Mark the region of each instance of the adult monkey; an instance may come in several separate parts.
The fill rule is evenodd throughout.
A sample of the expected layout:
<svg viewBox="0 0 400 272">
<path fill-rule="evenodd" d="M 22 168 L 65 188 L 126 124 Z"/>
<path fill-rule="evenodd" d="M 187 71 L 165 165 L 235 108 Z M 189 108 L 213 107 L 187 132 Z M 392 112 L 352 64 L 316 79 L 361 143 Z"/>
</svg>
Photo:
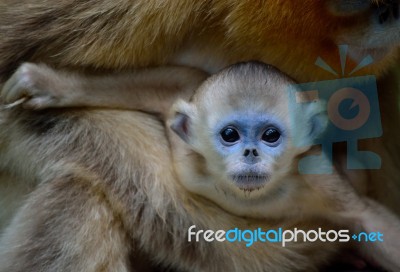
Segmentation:
<svg viewBox="0 0 400 272">
<path fill-rule="evenodd" d="M 22 61 L 44 62 L 52 66 L 88 70 L 128 69 L 145 66 L 156 66 L 167 63 L 191 65 L 212 72 L 231 63 L 243 60 L 258 59 L 272 64 L 299 81 L 330 79 L 331 75 L 314 65 L 316 58 L 320 56 L 335 67 L 339 67 L 337 44 L 348 43 L 351 59 L 347 65 L 351 68 L 367 54 L 371 54 L 376 62 L 365 69 L 363 73 L 380 75 L 389 68 L 397 53 L 396 47 L 399 41 L 398 1 L 358 1 L 354 0 L 326 1 L 309 0 L 305 1 L 267 1 L 255 2 L 250 0 L 240 1 L 213 0 L 201 1 L 186 0 L 182 1 L 168 0 L 160 2 L 121 0 L 112 2 L 99 0 L 79 1 L 70 0 L 59 2 L 49 0 L 33 1 L 1 0 L 0 8 L 0 81 L 4 82 Z M 397 142 L 399 132 L 395 130 L 392 122 L 397 120 L 386 116 L 399 115 L 397 104 L 398 91 L 381 86 L 382 115 L 385 134 L 383 138 L 365 142 L 370 150 L 375 150 L 381 155 L 383 163 L 381 171 L 370 171 L 370 195 L 400 213 L 400 208 L 397 204 L 399 185 L 394 179 L 398 176 L 399 154 L 400 147 Z M 152 140 L 141 139 L 150 145 Z M 143 122 L 133 119 L 132 122 Z"/>
</svg>

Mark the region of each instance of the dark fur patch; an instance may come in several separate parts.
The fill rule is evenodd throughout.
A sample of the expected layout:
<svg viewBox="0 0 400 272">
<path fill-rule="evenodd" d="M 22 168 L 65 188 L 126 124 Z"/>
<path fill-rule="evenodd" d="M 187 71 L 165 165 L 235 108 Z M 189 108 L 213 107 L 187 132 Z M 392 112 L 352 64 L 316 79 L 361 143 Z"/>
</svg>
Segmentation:
<svg viewBox="0 0 400 272">
<path fill-rule="evenodd" d="M 45 135 L 51 133 L 58 125 L 62 124 L 67 125 L 72 127 L 75 122 L 77 118 L 72 115 L 67 115 L 64 111 L 60 110 L 52 109 L 40 111 L 32 111 L 21 109 L 17 109 L 10 115 L 11 120 L 19 120 L 22 129 L 26 130 L 30 134 L 34 133 L 37 135 Z"/>
</svg>

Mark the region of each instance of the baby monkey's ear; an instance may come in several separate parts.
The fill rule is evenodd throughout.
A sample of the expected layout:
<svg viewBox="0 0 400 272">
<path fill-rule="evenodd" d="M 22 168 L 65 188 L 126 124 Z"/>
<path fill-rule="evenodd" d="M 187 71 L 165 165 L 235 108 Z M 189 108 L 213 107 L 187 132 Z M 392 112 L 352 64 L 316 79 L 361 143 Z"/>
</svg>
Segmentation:
<svg viewBox="0 0 400 272">
<path fill-rule="evenodd" d="M 309 138 L 312 143 L 315 140 L 323 134 L 327 127 L 329 122 L 329 118 L 326 109 L 326 102 L 321 100 L 314 102 L 309 105 L 308 114 L 310 128 L 309 133 Z"/>
<path fill-rule="evenodd" d="M 174 104 L 173 108 L 172 117 L 170 118 L 169 125 L 172 130 L 184 141 L 189 144 L 191 143 L 191 138 L 193 115 L 193 106 L 190 104 L 182 100 L 180 100 Z"/>
<path fill-rule="evenodd" d="M 291 128 L 293 132 L 293 138 L 296 146 L 305 147 L 309 147 L 315 144 L 317 139 L 321 136 L 326 129 L 329 123 L 329 121 L 326 109 L 326 103 L 321 100 L 307 103 L 296 104 L 297 107 L 293 107 L 292 109 L 294 112 L 292 114 L 293 118 L 291 123 L 292 127 Z"/>
</svg>

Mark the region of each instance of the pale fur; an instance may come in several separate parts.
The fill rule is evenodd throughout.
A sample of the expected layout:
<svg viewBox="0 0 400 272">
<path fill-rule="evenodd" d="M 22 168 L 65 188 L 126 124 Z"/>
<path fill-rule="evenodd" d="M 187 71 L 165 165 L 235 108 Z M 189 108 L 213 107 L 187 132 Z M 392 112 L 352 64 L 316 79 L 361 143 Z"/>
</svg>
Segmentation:
<svg viewBox="0 0 400 272">
<path fill-rule="evenodd" d="M 56 71 L 46 66 L 27 63 L 22 65 L 5 85 L 1 93 L 8 104 L 26 97 L 23 107 L 37 109 L 86 106 L 140 110 L 158 115 L 167 125 L 165 134 L 169 138 L 175 166 L 181 183 L 190 191 L 208 198 L 230 212 L 242 216 L 263 218 L 266 214 L 270 218 L 312 213 L 320 207 L 314 204 L 318 197 L 314 196 L 301 177 L 297 175 L 295 170 L 296 158 L 299 154 L 306 152 L 309 147 L 297 147 L 292 144 L 293 136 L 311 144 L 312 140 L 307 133 L 311 128 L 310 120 L 313 115 L 322 114 L 325 110 L 322 103 L 312 103 L 300 113 L 295 113 L 292 117 L 290 111 L 296 110 L 288 104 L 289 90 L 295 83 L 273 67 L 258 62 L 249 62 L 234 65 L 206 80 L 193 95 L 195 85 L 203 81 L 206 75 L 200 71 L 184 67 L 164 67 L 152 69 L 138 70 L 131 74 L 126 73 L 100 76 L 87 76 L 61 71 Z M 266 112 L 278 119 L 286 129 L 287 145 L 284 153 L 274 164 L 269 166 L 272 176 L 266 187 L 249 193 L 241 190 L 225 178 L 224 167 L 210 142 L 209 131 L 214 129 L 218 121 L 229 112 Z M 177 113 L 187 115 L 193 125 L 193 136 L 189 141 L 197 141 L 190 147 L 169 128 L 175 121 L 175 117 Z M 297 123 L 298 131 L 293 131 L 293 122 Z M 205 158 L 200 154 L 205 153 L 211 154 Z M 186 99 L 182 100 L 176 102 L 177 98 Z M 297 208 L 288 209 L 289 205 Z M 322 204 L 321 211 L 326 208 Z M 191 97 L 191 103 L 186 101 Z M 172 112 L 170 107 L 174 104 Z M 145 95 L 140 95 L 145 90 Z"/>
<path fill-rule="evenodd" d="M 360 197 L 345 179 L 337 174 L 332 175 L 310 176 L 298 175 L 294 169 L 296 165 L 295 157 L 307 150 L 288 145 L 288 153 L 276 162 L 278 167 L 267 185 L 257 191 L 245 192 L 235 187 L 230 181 L 226 181 L 218 160 L 213 161 L 213 146 L 207 152 L 212 156 L 202 157 L 195 149 L 204 154 L 209 136 L 207 132 L 215 121 L 229 111 L 226 107 L 242 111 L 244 106 L 256 111 L 267 111 L 276 114 L 290 127 L 286 90 L 293 82 L 272 67 L 257 63 L 248 63 L 233 66 L 207 80 L 196 92 L 190 103 L 180 101 L 175 104 L 169 124 L 173 124 L 176 113 L 184 114 L 190 118 L 193 148 L 181 140 L 167 127 L 165 134 L 169 140 L 172 162 L 157 165 L 163 174 L 170 172 L 170 177 L 164 176 L 169 184 L 147 183 L 149 197 L 141 203 L 144 209 L 157 210 L 160 218 L 169 208 L 176 212 L 174 218 L 183 223 L 176 226 L 165 226 L 186 228 L 208 214 L 208 208 L 214 206 L 220 215 L 230 213 L 247 217 L 250 223 L 259 217 L 258 224 L 264 227 L 271 221 L 284 225 L 302 221 L 307 227 L 313 226 L 313 218 L 331 218 L 334 222 L 344 217 L 352 230 L 381 231 L 385 236 L 385 243 L 360 247 L 363 254 L 391 271 L 396 271 L 400 266 L 397 259 L 399 242 L 397 238 L 399 220 L 382 206 L 364 197 Z M 98 77 L 89 77 L 57 72 L 47 67 L 25 63 L 6 85 L 13 88 L 3 90 L 3 95 L 17 99 L 24 93 L 33 101 L 39 97 L 47 103 L 39 105 L 41 109 L 49 107 L 79 106 L 116 107 L 147 111 L 157 108 L 164 122 L 167 117 L 165 104 L 172 104 L 174 100 L 166 100 L 161 96 L 180 80 L 179 87 L 169 97 L 190 97 L 193 90 L 183 80 L 193 83 L 205 76 L 200 72 L 182 67 L 168 67 L 151 70 L 139 71 L 131 75 L 117 75 Z M 92 175 L 75 163 L 63 162 L 50 167 L 54 173 L 40 173 L 40 180 L 47 180 L 55 184 L 64 171 L 70 172 L 70 185 L 79 184 L 82 178 L 94 192 L 95 199 L 104 198 L 110 209 L 110 216 L 116 217 L 132 226 L 113 238 L 113 246 L 125 256 L 140 244 L 149 242 L 143 239 L 143 233 L 138 232 L 138 222 L 129 222 L 129 216 L 140 216 L 125 203 L 118 203 L 119 195 L 114 196 L 115 190 L 107 190 L 96 175 Z M 146 109 L 146 104 L 131 100 L 142 89 L 151 90 L 146 93 L 154 103 Z M 18 221 L 18 215 L 3 239 L 4 246 L 15 243 L 13 233 Z M 161 198 L 159 206 L 151 201 L 153 195 L 171 197 L 177 202 L 171 207 L 162 205 L 165 200 Z M 365 186 L 365 174 L 348 172 L 346 176 L 359 186 Z M 80 264 L 89 271 L 103 259 L 94 262 L 89 256 L 84 255 L 88 262 Z M 152 239 L 165 239 L 164 235 L 157 233 L 158 225 L 146 225 L 154 231 Z M 101 218 L 99 211 L 103 209 L 99 201 L 92 206 L 94 217 Z M 121 241 L 121 236 L 128 235 L 140 237 L 138 241 Z M 194 201 L 201 211 L 194 214 L 188 204 Z M 131 183 L 127 190 L 135 191 L 145 184 Z M 185 243 L 182 228 L 174 243 Z M 86 220 L 87 231 L 95 230 L 92 220 Z M 114 95 L 101 91 L 103 85 L 111 87 Z M 100 96 L 93 98 L 89 95 L 97 86 Z M 310 114 L 318 113 L 319 108 L 311 104 Z M 303 111 L 303 116 L 295 122 L 301 123 L 309 114 Z M 116 156 L 115 150 L 106 148 L 111 158 Z M 265 269 L 271 265 L 269 260 L 259 265 Z M 296 131 L 296 137 L 308 137 L 301 131 Z M 299 127 L 307 130 L 307 118 Z M 152 251 L 147 251 L 151 258 L 160 256 Z M 206 219 L 203 227 L 214 229 Z M 12 255 L 4 248 L 7 258 L 14 260 Z M 179 72 L 179 76 L 173 77 L 168 71 Z M 47 196 L 41 196 L 40 202 L 47 203 Z M 105 232 L 110 224 L 105 223 L 105 230 L 100 228 L 99 233 Z M 53 244 L 43 244 L 38 240 L 35 245 L 49 246 Z M 53 264 L 61 266 L 69 265 L 60 261 Z M 73 218 L 69 215 L 60 218 L 69 221 Z M 127 266 L 126 259 L 115 258 Z M 64 237 L 64 243 L 71 242 L 72 238 Z M 75 86 L 74 95 L 67 90 Z M 35 205 L 28 200 L 27 209 Z M 45 252 L 43 258 L 48 258 L 51 253 Z M 310 261 L 310 267 L 320 265 Z M 282 266 L 272 266 L 275 270 L 280 270 Z M 292 137 L 292 131 L 288 131 L 288 138 Z M 176 196 L 171 191 L 179 192 L 180 196 Z M 156 192 L 152 186 L 160 186 Z M 103 247 L 97 249 L 101 255 Z M 206 269 L 213 269 L 216 263 Z M 207 198 L 215 203 L 207 203 Z M 128 94 L 124 88 L 131 89 Z M 236 217 L 235 222 L 243 219 Z M 117 184 L 108 184 L 113 188 Z M 162 265 L 171 265 L 167 261 Z M 333 250 L 338 245 L 331 245 Z M 28 101 L 26 105 L 34 105 Z M 105 198 L 104 190 L 108 192 Z M 228 246 L 227 251 L 233 250 Z M 109 200 L 117 198 L 115 202 Z"/>
<path fill-rule="evenodd" d="M 176 179 L 169 159 L 171 155 L 166 138 L 160 136 L 164 129 L 157 119 L 136 112 L 111 111 L 116 118 L 109 118 L 110 111 L 91 110 L 63 112 L 51 111 L 34 113 L 15 110 L 7 114 L 9 129 L 2 133 L 2 139 L 21 139 L 19 143 L 9 144 L 6 149 L 20 148 L 27 151 L 19 168 L 12 167 L 13 171 L 24 170 L 41 182 L 18 212 L 0 241 L 0 271 L 132 271 L 137 267 L 128 260 L 139 251 L 150 256 L 151 263 L 186 271 L 219 271 L 228 269 L 232 271 L 313 271 L 327 262 L 336 250 L 336 246 L 320 243 L 291 244 L 284 248 L 280 245 L 259 243 L 247 249 L 243 243 L 187 243 L 187 228 L 194 224 L 199 229 L 251 229 L 260 227 L 264 229 L 283 227 L 308 229 L 312 226 L 331 228 L 336 227 L 318 217 L 305 220 L 251 220 L 231 215 L 211 202 L 188 192 Z M 36 125 L 32 123 L 32 117 L 46 127 L 49 117 L 58 119 L 54 127 L 35 132 Z M 156 140 L 149 146 L 138 137 L 131 137 L 133 133 Z M 129 122 L 133 116 L 141 123 Z M 38 156 L 42 158 L 40 162 L 36 160 Z M 142 164 L 148 160 L 151 164 Z"/>
</svg>

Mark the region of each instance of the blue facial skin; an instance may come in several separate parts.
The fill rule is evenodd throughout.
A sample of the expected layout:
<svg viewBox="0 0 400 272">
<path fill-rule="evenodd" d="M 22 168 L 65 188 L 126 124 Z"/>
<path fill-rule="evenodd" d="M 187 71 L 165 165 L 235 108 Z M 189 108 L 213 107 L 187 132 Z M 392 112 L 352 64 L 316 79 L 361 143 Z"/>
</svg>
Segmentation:
<svg viewBox="0 0 400 272">
<path fill-rule="evenodd" d="M 265 155 L 272 157 L 279 156 L 284 150 L 286 136 L 285 130 L 277 118 L 269 114 L 253 112 L 237 112 L 219 121 L 214 132 L 214 144 L 218 153 L 225 158 L 232 156 L 241 156 L 245 163 L 246 161 L 245 156 L 248 152 L 246 150 L 253 152 L 254 149 L 258 153 L 259 157 L 265 157 Z M 228 127 L 236 130 L 239 135 L 239 139 L 232 143 L 224 141 L 221 136 L 221 132 Z M 280 132 L 280 139 L 272 143 L 261 140 L 265 131 L 270 128 L 273 128 Z"/>
</svg>

